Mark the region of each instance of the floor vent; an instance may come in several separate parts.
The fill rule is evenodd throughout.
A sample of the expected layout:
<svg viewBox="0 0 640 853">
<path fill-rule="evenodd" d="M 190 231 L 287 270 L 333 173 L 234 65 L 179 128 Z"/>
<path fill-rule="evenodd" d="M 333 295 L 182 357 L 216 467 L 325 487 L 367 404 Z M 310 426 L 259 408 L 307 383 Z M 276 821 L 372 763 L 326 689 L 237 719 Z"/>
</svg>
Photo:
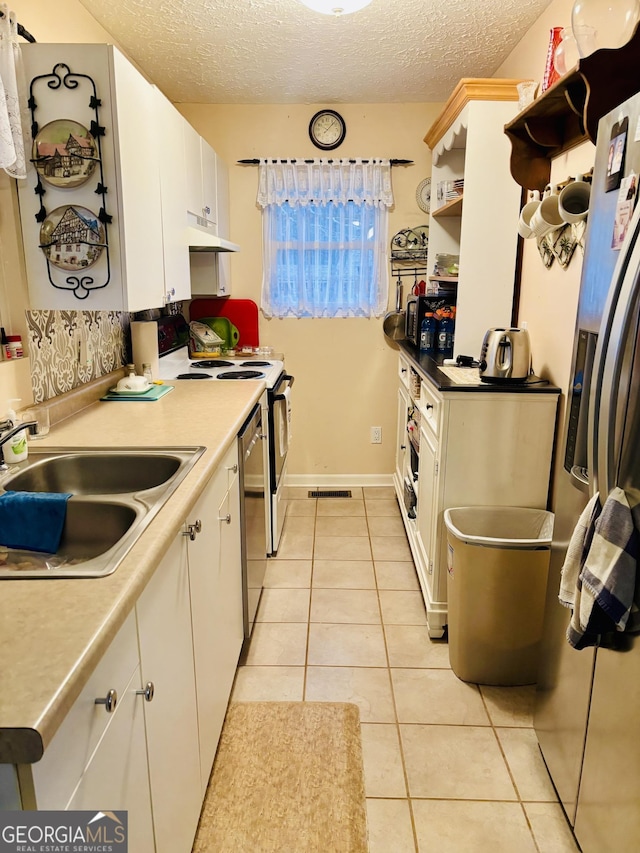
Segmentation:
<svg viewBox="0 0 640 853">
<path fill-rule="evenodd" d="M 321 490 L 311 491 L 308 492 L 308 498 L 351 498 L 352 494 L 351 490 Z"/>
</svg>

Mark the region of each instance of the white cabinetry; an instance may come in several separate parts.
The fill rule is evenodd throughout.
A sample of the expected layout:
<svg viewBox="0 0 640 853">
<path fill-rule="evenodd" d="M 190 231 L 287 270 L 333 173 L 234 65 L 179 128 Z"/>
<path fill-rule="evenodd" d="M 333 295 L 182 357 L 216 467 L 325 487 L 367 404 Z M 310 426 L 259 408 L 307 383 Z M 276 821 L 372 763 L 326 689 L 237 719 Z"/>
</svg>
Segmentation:
<svg viewBox="0 0 640 853">
<path fill-rule="evenodd" d="M 200 757 L 201 790 L 204 795 L 212 767 L 243 640 L 242 591 L 240 548 L 240 507 L 237 448 L 235 443 L 227 453 L 221 466 L 192 512 L 192 534 L 195 539 L 189 541 L 188 553 L 192 611 Z"/>
<path fill-rule="evenodd" d="M 214 235 L 218 234 L 217 224 L 218 220 L 216 188 L 216 154 L 212 147 L 201 137 L 189 123 L 185 121 L 183 129 L 187 169 L 187 211 L 192 216 L 191 223 L 207 229 Z"/>
<path fill-rule="evenodd" d="M 149 773 L 157 852 L 177 853 L 190 850 L 197 825 L 201 804 L 200 772 L 197 715 L 186 538 L 180 533 L 167 551 L 136 605 L 143 683 L 152 682 L 156 688 L 153 702 L 145 702 L 145 719 L 149 760 Z"/>
<path fill-rule="evenodd" d="M 185 120 L 182 116 L 158 89 L 154 87 L 156 135 L 156 140 L 161 141 L 160 170 L 161 204 L 164 269 L 164 303 L 191 299 L 191 290 L 188 243 L 185 212 L 187 205 L 186 162 L 184 143 L 184 130 Z"/>
<path fill-rule="evenodd" d="M 143 696 L 137 693 L 141 686 L 135 616 L 132 612 L 118 632 L 38 763 L 20 768 L 23 790 L 33 790 L 33 801 L 23 806 L 43 810 L 68 809 L 95 809 L 128 810 L 128 825 L 130 848 L 146 853 L 154 850 L 154 842 L 143 714 Z M 111 704 L 96 704 L 96 699 L 108 699 L 111 690 Z"/>
<path fill-rule="evenodd" d="M 414 386 L 407 389 L 401 381 L 399 396 L 399 425 L 407 420 L 407 411 L 415 404 L 419 412 L 420 432 L 418 476 L 415 486 L 417 501 L 415 519 L 410 517 L 404 502 L 404 478 L 413 476 L 410 462 L 403 445 L 400 425 L 394 481 L 427 612 L 430 636 L 440 637 L 447 622 L 447 542 L 443 514 L 448 507 L 471 505 L 516 506 L 546 508 L 557 403 L 557 393 L 498 391 L 440 391 L 423 375 L 419 390 Z M 408 360 L 401 355 L 401 369 L 408 366 Z"/>
<path fill-rule="evenodd" d="M 152 87 L 114 46 L 31 44 L 22 47 L 28 85 L 36 76 L 46 75 L 32 85 L 37 106 L 34 115 L 41 132 L 45 125 L 61 119 L 75 120 L 88 131 L 97 114 L 90 104 L 94 91 L 100 101 L 97 122 L 105 131 L 99 138 L 102 162 L 85 182 L 77 186 L 56 186 L 42 176 L 42 203 L 49 217 L 58 208 L 81 207 L 90 214 L 79 212 L 90 227 L 77 235 L 86 240 L 99 233 L 98 219 L 104 196 L 95 193 L 102 178 L 107 189 L 103 204 L 113 221 L 105 227 L 108 246 L 91 266 L 82 266 L 83 261 L 74 256 L 74 245 L 80 257 L 85 253 L 85 242 L 61 243 L 60 250 L 68 269 L 47 262 L 39 243 L 50 238 L 35 219 L 40 207 L 40 196 L 34 192 L 38 175 L 31 163 L 26 179 L 19 182 L 19 199 L 31 308 L 135 311 L 162 305 L 165 299 L 159 153 L 155 115 L 156 101 Z M 61 82 L 55 90 L 47 87 L 47 77 L 57 68 L 59 79 L 63 80 L 65 65 L 73 75 L 85 75 L 70 78 L 78 87 L 69 89 Z"/>
<path fill-rule="evenodd" d="M 516 80 L 484 79 L 462 79 L 453 92 L 442 112 L 425 137 L 425 141 L 432 150 L 432 186 L 429 231 L 428 270 L 433 273 L 438 252 L 459 255 L 459 270 L 454 353 L 478 356 L 485 331 L 491 327 L 511 325 L 517 244 L 517 223 L 521 190 L 510 174 L 510 145 L 503 126 L 518 112 Z M 456 201 L 438 204 L 438 183 L 464 178 L 464 195 Z"/>
</svg>

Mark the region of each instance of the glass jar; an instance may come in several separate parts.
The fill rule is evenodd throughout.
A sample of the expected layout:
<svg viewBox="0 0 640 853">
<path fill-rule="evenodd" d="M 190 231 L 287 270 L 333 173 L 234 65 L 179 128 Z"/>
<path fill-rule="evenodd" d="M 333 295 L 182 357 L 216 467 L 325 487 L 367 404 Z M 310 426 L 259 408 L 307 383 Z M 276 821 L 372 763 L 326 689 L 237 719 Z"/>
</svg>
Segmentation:
<svg viewBox="0 0 640 853">
<path fill-rule="evenodd" d="M 640 19 L 640 0 L 575 0 L 571 15 L 571 21 L 580 57 L 586 57 L 596 50 L 607 48 L 618 49 L 629 41 Z"/>
<path fill-rule="evenodd" d="M 555 50 L 553 58 L 553 63 L 555 71 L 562 77 L 576 65 L 580 57 L 576 40 L 571 27 L 561 29 L 561 40 Z"/>
</svg>

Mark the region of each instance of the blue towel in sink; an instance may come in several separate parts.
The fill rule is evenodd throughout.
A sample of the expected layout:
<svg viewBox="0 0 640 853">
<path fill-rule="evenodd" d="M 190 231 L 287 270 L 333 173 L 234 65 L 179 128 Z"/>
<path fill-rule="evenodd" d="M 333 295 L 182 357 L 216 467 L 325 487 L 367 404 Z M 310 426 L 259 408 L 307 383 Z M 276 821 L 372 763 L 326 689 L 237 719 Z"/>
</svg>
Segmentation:
<svg viewBox="0 0 640 853">
<path fill-rule="evenodd" d="M 66 517 L 67 501 L 71 497 L 71 493 L 51 493 L 8 491 L 0 496 L 0 543 L 6 547 L 55 554 L 59 546 Z"/>
</svg>

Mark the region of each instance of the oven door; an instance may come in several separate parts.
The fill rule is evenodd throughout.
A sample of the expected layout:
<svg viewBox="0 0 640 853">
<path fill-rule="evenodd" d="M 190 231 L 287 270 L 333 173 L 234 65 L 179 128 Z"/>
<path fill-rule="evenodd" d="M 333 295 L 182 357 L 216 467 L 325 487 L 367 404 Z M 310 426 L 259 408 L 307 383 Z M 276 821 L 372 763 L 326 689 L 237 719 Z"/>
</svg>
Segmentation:
<svg viewBox="0 0 640 853">
<path fill-rule="evenodd" d="M 290 439 L 291 411 L 291 389 L 294 382 L 294 376 L 283 373 L 269 393 L 269 483 L 271 495 L 271 552 L 276 553 L 282 531 L 286 506 L 284 480 Z"/>
</svg>

